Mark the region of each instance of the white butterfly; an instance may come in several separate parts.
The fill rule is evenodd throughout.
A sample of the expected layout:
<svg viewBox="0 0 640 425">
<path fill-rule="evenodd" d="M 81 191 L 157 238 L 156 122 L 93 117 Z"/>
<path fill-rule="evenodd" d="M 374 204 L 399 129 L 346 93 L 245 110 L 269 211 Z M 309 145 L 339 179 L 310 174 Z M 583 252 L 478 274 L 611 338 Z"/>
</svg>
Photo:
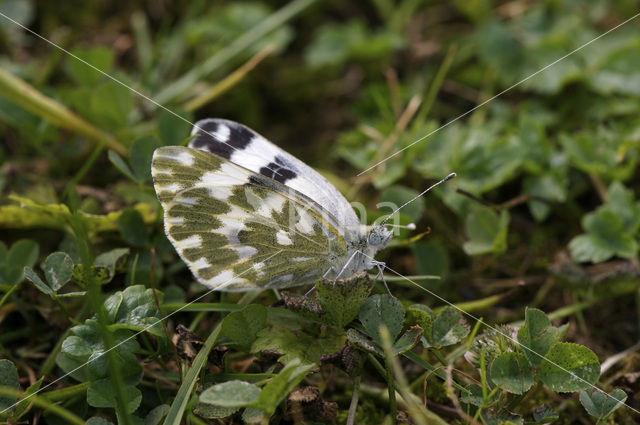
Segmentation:
<svg viewBox="0 0 640 425">
<path fill-rule="evenodd" d="M 199 281 L 212 288 L 228 291 L 243 291 L 264 288 L 283 288 L 313 283 L 320 277 L 346 277 L 382 264 L 373 259 L 376 252 L 386 247 L 393 232 L 382 225 L 365 226 L 360 223 L 352 207 L 330 182 L 310 167 L 243 125 L 222 119 L 206 119 L 197 122 L 192 132 L 195 137 L 187 147 L 171 146 L 159 148 L 154 152 L 152 170 L 155 189 L 164 210 L 165 232 L 179 254 Z"/>
</svg>

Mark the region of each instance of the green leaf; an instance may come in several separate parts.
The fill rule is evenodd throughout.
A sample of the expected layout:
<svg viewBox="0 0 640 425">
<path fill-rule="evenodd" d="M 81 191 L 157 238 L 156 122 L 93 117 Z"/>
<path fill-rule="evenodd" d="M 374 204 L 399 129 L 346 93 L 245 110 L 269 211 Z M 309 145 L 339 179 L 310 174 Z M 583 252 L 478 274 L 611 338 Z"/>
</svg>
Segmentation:
<svg viewBox="0 0 640 425">
<path fill-rule="evenodd" d="M 461 391 L 460 397 L 460 401 L 464 403 L 470 404 L 479 407 L 484 405 L 484 401 L 482 388 L 478 385 L 474 384 L 469 384 L 471 385 L 466 386 L 464 391 Z"/>
<path fill-rule="evenodd" d="M 60 354 L 56 358 L 56 363 L 64 371 L 71 374 L 71 377 L 81 382 L 103 378 L 107 377 L 108 371 L 106 363 L 106 357 L 102 355 L 105 349 L 97 323 L 96 318 L 86 320 L 84 324 L 75 326 L 70 329 L 70 335 L 63 341 Z M 142 369 L 135 355 L 141 349 L 136 340 L 131 338 L 133 331 L 125 329 L 118 329 L 113 332 L 114 340 L 114 347 L 113 351 L 126 383 L 130 385 L 136 385 L 142 377 Z"/>
<path fill-rule="evenodd" d="M 121 172 L 130 179 L 135 182 L 137 181 L 135 176 L 134 176 L 133 172 L 129 166 L 122 157 L 121 157 L 114 151 L 110 150 L 108 153 L 108 158 L 111 163 Z"/>
<path fill-rule="evenodd" d="M 53 293 L 50 287 L 44 282 L 41 279 L 38 275 L 33 269 L 29 267 L 24 267 L 24 278 L 33 283 L 36 287 L 39 290 L 45 294 L 49 295 Z"/>
<path fill-rule="evenodd" d="M 193 409 L 193 413 L 197 415 L 208 419 L 212 419 L 225 418 L 232 415 L 237 412 L 241 408 L 235 407 L 222 407 L 210 404 L 205 403 L 198 401 L 195 405 Z"/>
<path fill-rule="evenodd" d="M 412 349 L 416 345 L 420 339 L 423 333 L 423 330 L 420 326 L 416 325 L 411 327 L 405 332 L 400 336 L 393 346 L 393 350 L 395 354 L 401 354 Z"/>
<path fill-rule="evenodd" d="M 538 372 L 538 378 L 553 391 L 560 392 L 572 392 L 586 389 L 592 387 L 599 378 L 600 371 L 600 367 L 597 356 L 589 348 L 576 344 L 561 342 L 556 342 L 545 355 L 545 359 L 540 366 Z"/>
<path fill-rule="evenodd" d="M 528 205 L 532 214 L 536 221 L 540 222 L 547 218 L 551 211 L 550 202 L 564 202 L 567 196 L 568 184 L 566 174 L 556 173 L 550 170 L 545 170 L 544 174 L 527 176 L 524 181 L 523 193 L 545 199 L 549 202 L 545 202 L 535 199 L 528 201 Z"/>
<path fill-rule="evenodd" d="M 112 68 L 114 53 L 112 49 L 101 47 L 92 47 L 90 48 L 77 48 L 72 50 L 72 54 L 96 68 L 108 74 Z M 66 62 L 66 68 L 71 78 L 81 85 L 92 86 L 96 84 L 101 80 L 107 78 L 90 66 L 74 58 L 69 58 Z"/>
<path fill-rule="evenodd" d="M 120 271 L 124 270 L 127 258 L 130 252 L 130 248 L 117 248 L 101 254 L 96 257 L 94 261 L 94 265 L 98 267 L 105 267 L 109 269 L 110 273 L 115 273 L 116 271 Z"/>
<path fill-rule="evenodd" d="M 216 419 L 229 417 L 239 411 L 241 407 L 223 407 L 212 404 L 202 402 L 200 399 L 195 404 L 193 408 L 193 413 L 201 417 L 209 419 Z M 239 382 L 247 382 L 243 381 L 236 381 Z M 234 382 L 233 380 L 228 382 Z"/>
<path fill-rule="evenodd" d="M 116 271 L 120 271 L 126 263 L 130 250 L 129 248 L 117 248 L 97 256 L 89 271 L 97 281 L 100 284 L 105 284 L 111 281 L 115 275 Z M 87 283 L 83 264 L 75 264 L 73 271 L 73 280 L 83 285 Z"/>
<path fill-rule="evenodd" d="M 161 109 L 158 113 L 155 120 L 160 137 L 164 145 L 176 145 L 180 143 L 190 131 L 192 127 L 190 123 L 194 120 L 191 114 L 173 105 L 171 111 L 186 119 L 184 120 L 177 117 L 172 113 Z"/>
<path fill-rule="evenodd" d="M 483 207 L 476 207 L 465 220 L 465 226 L 467 234 L 470 240 L 464 243 L 463 248 L 468 255 L 475 255 L 491 253 L 501 253 L 505 251 L 507 247 L 507 237 L 508 225 L 510 220 L 508 212 L 503 209 L 499 215 L 489 208 Z"/>
<path fill-rule="evenodd" d="M 386 295 L 374 295 L 368 298 L 361 307 L 359 314 L 359 319 L 362 323 L 367 334 L 372 338 L 381 346 L 382 340 L 379 333 L 382 323 L 388 328 L 392 341 L 395 341 L 402 329 L 405 313 L 403 306 L 396 298 Z"/>
<path fill-rule="evenodd" d="M 109 317 L 113 324 L 125 325 L 130 329 L 137 330 L 144 330 L 158 337 L 162 337 L 166 334 L 159 320 L 159 313 L 157 307 L 153 289 L 144 287 L 143 285 L 128 286 L 124 291 L 118 291 L 105 300 L 104 305 Z M 158 297 L 160 302 L 162 301 L 162 292 L 156 291 Z"/>
<path fill-rule="evenodd" d="M 128 124 L 129 115 L 133 105 L 133 93 L 127 88 L 111 80 L 107 80 L 98 84 L 91 89 L 86 115 L 91 121 L 107 129 L 114 130 L 118 130 L 123 128 Z"/>
<path fill-rule="evenodd" d="M 419 242 L 411 245 L 411 250 L 416 260 L 416 265 L 418 274 L 423 275 L 431 275 L 444 277 L 449 274 L 450 262 L 449 254 L 441 243 L 432 241 L 427 242 Z M 432 281 L 429 285 L 443 285 L 444 279 L 440 281 Z"/>
<path fill-rule="evenodd" d="M 148 136 L 134 141 L 130 149 L 130 163 L 135 179 L 139 183 L 143 183 L 151 179 L 151 164 L 153 152 L 157 147 L 160 147 L 160 143 L 153 136 Z"/>
<path fill-rule="evenodd" d="M 517 338 L 519 343 L 523 345 L 523 351 L 533 368 L 537 368 L 542 361 L 552 344 L 556 342 L 558 334 L 556 328 L 552 326 L 546 315 L 540 310 L 531 308 L 527 308 L 525 312 L 525 323 L 518 331 Z"/>
<path fill-rule="evenodd" d="M 200 394 L 199 399 L 200 403 L 221 407 L 232 408 L 237 408 L 252 405 L 257 401 L 261 391 L 259 387 L 253 384 L 243 381 L 237 380 L 234 380 L 214 385 L 208 388 Z"/>
<path fill-rule="evenodd" d="M 376 345 L 376 343 L 371 340 L 363 334 L 352 328 L 347 330 L 346 336 L 349 342 L 366 351 L 379 356 L 383 358 L 384 354 L 381 348 Z"/>
<path fill-rule="evenodd" d="M 344 346 L 345 340 L 345 336 L 340 333 L 330 332 L 320 335 L 306 331 L 300 326 L 293 321 L 286 323 L 275 323 L 271 324 L 259 332 L 256 339 L 251 348 L 251 352 L 258 352 L 266 350 L 274 350 L 284 354 L 278 361 L 286 363 L 290 362 L 297 358 L 306 364 L 315 363 L 319 363 L 322 355 L 333 353 L 339 350 Z"/>
<path fill-rule="evenodd" d="M 114 387 L 109 378 L 92 381 L 87 391 L 87 403 L 93 407 L 104 408 L 115 408 L 117 404 Z M 139 406 L 142 400 L 142 393 L 135 386 L 125 386 L 124 389 L 126 404 L 126 411 L 130 413 L 134 412 Z"/>
<path fill-rule="evenodd" d="M 21 239 L 13 244 L 7 253 L 5 259 L 4 264 L 0 263 L 0 266 L 5 265 L 0 271 L 0 283 L 12 285 L 19 283 L 23 280 L 25 267 L 33 267 L 39 255 L 39 247 L 35 242 L 27 239 Z"/>
<path fill-rule="evenodd" d="M 298 358 L 290 362 L 279 372 L 277 376 L 273 377 L 262 390 L 259 395 L 254 406 L 266 412 L 267 416 L 271 416 L 277 407 L 286 397 L 302 380 L 308 374 L 317 367 L 315 364 L 302 364 Z"/>
<path fill-rule="evenodd" d="M 245 351 L 249 351 L 253 343 L 256 339 L 257 334 L 265 327 L 267 319 L 267 309 L 262 305 L 253 304 L 247 306 L 240 311 L 233 312 L 226 316 L 222 324 L 221 333 L 239 345 L 239 347 Z"/>
<path fill-rule="evenodd" d="M 604 207 L 616 214 L 620 219 L 622 223 L 623 232 L 633 235 L 637 232 L 640 227 L 640 203 L 635 201 L 634 197 L 634 193 L 631 189 L 627 189 L 622 183 L 616 181 L 611 184 L 607 190 L 607 199 Z"/>
<path fill-rule="evenodd" d="M 441 347 L 456 344 L 467 336 L 470 331 L 470 327 L 458 309 L 448 306 L 441 311 L 436 317 L 433 322 L 430 333 L 424 333 L 430 344 L 435 347 Z"/>
<path fill-rule="evenodd" d="M 500 355 L 492 362 L 490 370 L 491 380 L 498 386 L 508 392 L 516 394 L 523 394 L 533 386 L 534 382 L 534 378 L 531 372 L 527 358 L 523 354 L 511 352 L 507 352 Z"/>
<path fill-rule="evenodd" d="M 490 21 L 485 25 L 480 27 L 476 35 L 478 46 L 478 56 L 485 62 L 490 65 L 492 69 L 503 71 L 498 74 L 501 80 L 507 84 L 515 82 L 521 76 L 525 55 L 525 51 L 521 41 L 510 31 L 506 24 L 494 21 Z"/>
<path fill-rule="evenodd" d="M 383 57 L 402 44 L 402 39 L 395 34 L 382 32 L 372 33 L 362 21 L 354 20 L 344 24 L 327 24 L 320 27 L 305 53 L 305 61 L 311 67 L 334 66 L 341 65 L 350 58 L 367 59 Z"/>
<path fill-rule="evenodd" d="M 0 386 L 6 386 L 18 390 L 19 388 L 19 378 L 17 369 L 13 363 L 6 359 L 0 359 Z M 15 397 L 11 397 L 0 395 L 0 411 L 8 409 L 15 404 L 17 400 Z M 9 410 L 12 411 L 13 407 Z"/>
<path fill-rule="evenodd" d="M 372 286 L 367 273 L 362 273 L 348 279 L 340 279 L 334 282 L 322 279 L 316 283 L 315 300 L 321 307 L 324 314 L 319 318 L 324 322 L 337 327 L 342 328 L 355 319 L 359 312 L 361 307 L 371 292 Z"/>
<path fill-rule="evenodd" d="M 582 225 L 587 232 L 572 239 L 569 244 L 569 248 L 573 259 L 578 262 L 591 261 L 595 263 L 605 261 L 616 255 L 623 258 L 632 258 L 638 253 L 638 245 L 633 236 L 625 232 L 621 218 L 614 212 L 606 208 L 600 208 L 596 211 L 584 216 Z"/>
<path fill-rule="evenodd" d="M 46 258 L 42 267 L 44 271 L 45 278 L 51 289 L 56 292 L 69 282 L 71 278 L 74 265 L 70 256 L 64 252 L 54 252 Z"/>
<path fill-rule="evenodd" d="M 152 409 L 147 415 L 144 420 L 144 425 L 159 425 L 162 420 L 167 414 L 169 412 L 170 406 L 166 404 L 161 404 Z"/>
<path fill-rule="evenodd" d="M 565 151 L 569 157 L 572 165 L 586 173 L 592 173 L 610 180 L 626 180 L 635 169 L 635 160 L 629 160 L 626 165 L 621 163 L 619 155 L 621 144 L 625 142 L 624 137 L 620 137 L 619 132 L 606 132 L 603 125 L 597 131 L 589 130 L 576 134 L 568 135 L 560 134 L 560 141 Z"/>
<path fill-rule="evenodd" d="M 118 228 L 124 240 L 131 245 L 138 248 L 144 248 L 149 242 L 149 236 L 146 225 L 140 213 L 136 210 L 132 208 L 124 209 L 117 220 Z"/>
<path fill-rule="evenodd" d="M 624 404 L 627 398 L 627 394 L 622 390 L 618 388 L 614 389 L 609 395 L 600 390 L 595 388 L 592 388 L 581 392 L 579 398 L 581 403 L 585 409 L 590 415 L 595 417 L 599 420 L 607 418 L 615 410 Z"/>
</svg>

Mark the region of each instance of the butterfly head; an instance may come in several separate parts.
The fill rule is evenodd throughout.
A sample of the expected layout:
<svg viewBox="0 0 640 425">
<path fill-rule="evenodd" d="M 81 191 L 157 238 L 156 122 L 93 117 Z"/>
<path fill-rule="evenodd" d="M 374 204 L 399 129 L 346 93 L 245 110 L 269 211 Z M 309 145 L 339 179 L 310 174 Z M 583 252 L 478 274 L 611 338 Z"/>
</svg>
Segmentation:
<svg viewBox="0 0 640 425">
<path fill-rule="evenodd" d="M 383 249 L 387 246 L 393 235 L 393 231 L 387 228 L 382 225 L 371 226 L 367 238 L 368 245 L 376 251 Z"/>
</svg>

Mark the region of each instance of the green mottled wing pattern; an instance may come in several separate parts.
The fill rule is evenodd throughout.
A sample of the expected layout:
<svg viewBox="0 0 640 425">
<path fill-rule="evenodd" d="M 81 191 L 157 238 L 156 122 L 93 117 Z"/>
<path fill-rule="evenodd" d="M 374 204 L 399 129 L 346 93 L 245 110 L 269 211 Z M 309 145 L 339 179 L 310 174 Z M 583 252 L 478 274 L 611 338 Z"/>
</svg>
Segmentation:
<svg viewBox="0 0 640 425">
<path fill-rule="evenodd" d="M 228 291 L 244 291 L 256 289 L 293 287 L 313 282 L 330 268 L 333 259 L 343 257 L 347 250 L 345 241 L 336 229 L 337 225 L 322 207 L 304 195 L 274 180 L 232 163 L 221 157 L 204 151 L 178 146 L 167 146 L 156 150 L 153 157 L 152 172 L 156 192 L 164 210 L 165 232 L 179 254 L 199 281 L 214 289 Z"/>
</svg>

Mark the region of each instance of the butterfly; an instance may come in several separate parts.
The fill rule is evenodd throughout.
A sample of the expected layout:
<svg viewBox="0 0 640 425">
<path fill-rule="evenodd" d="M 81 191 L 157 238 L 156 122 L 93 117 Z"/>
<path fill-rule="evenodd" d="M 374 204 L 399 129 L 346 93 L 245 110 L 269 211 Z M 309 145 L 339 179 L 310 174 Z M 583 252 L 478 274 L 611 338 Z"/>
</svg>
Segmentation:
<svg viewBox="0 0 640 425">
<path fill-rule="evenodd" d="M 392 231 L 382 225 L 362 225 L 348 201 L 328 180 L 303 162 L 278 147 L 254 131 L 238 123 L 221 119 L 205 119 L 197 122 L 191 133 L 193 137 L 187 146 L 164 146 L 153 151 L 152 172 L 155 191 L 164 210 L 164 226 L 166 235 L 198 281 L 213 289 L 228 291 L 244 291 L 271 288 L 286 288 L 313 283 L 321 277 L 332 278 L 345 277 L 384 264 L 374 260 L 375 253 L 387 246 L 392 237 Z"/>
</svg>

